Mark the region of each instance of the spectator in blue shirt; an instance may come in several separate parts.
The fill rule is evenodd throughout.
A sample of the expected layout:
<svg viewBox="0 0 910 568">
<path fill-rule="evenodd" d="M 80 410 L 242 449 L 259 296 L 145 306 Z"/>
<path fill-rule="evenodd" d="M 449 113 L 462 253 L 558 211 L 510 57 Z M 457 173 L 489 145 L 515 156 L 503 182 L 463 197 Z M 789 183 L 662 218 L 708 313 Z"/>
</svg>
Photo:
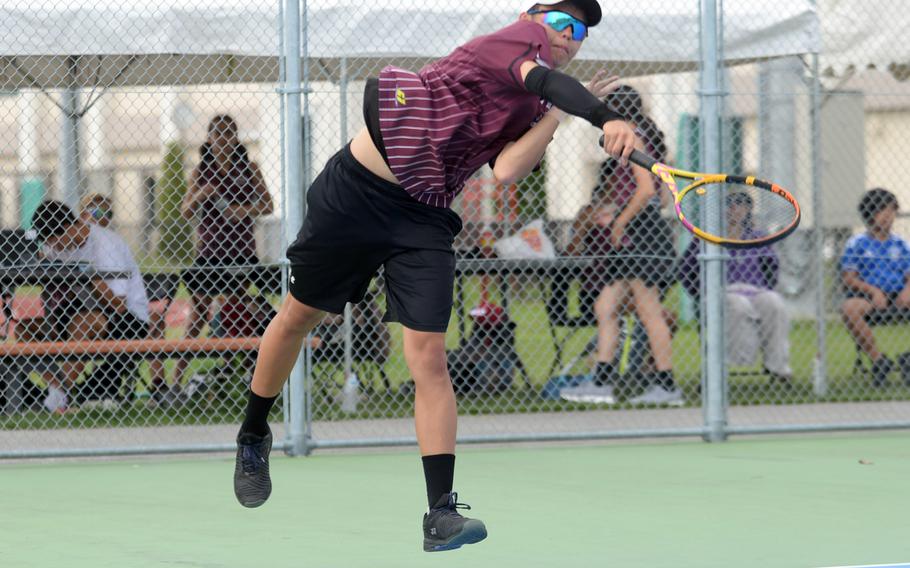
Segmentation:
<svg viewBox="0 0 910 568">
<path fill-rule="evenodd" d="M 891 233 L 898 209 L 898 201 L 894 194 L 884 189 L 874 188 L 865 193 L 858 206 L 859 213 L 867 229 L 865 233 L 854 236 L 847 242 L 840 266 L 847 297 L 842 306 L 842 315 L 848 330 L 858 345 L 869 357 L 872 362 L 873 385 L 879 387 L 886 386 L 894 363 L 878 350 L 869 322 L 893 319 L 910 308 L 910 286 L 907 281 L 910 274 L 910 244 L 902 238 Z"/>
</svg>

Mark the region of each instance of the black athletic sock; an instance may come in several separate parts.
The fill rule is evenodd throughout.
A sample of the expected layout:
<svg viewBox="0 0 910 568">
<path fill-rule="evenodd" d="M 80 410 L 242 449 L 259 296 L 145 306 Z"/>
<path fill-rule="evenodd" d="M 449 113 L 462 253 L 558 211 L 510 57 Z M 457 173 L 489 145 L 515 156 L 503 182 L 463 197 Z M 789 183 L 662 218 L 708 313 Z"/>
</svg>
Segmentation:
<svg viewBox="0 0 910 568">
<path fill-rule="evenodd" d="M 663 388 L 668 391 L 674 391 L 676 388 L 672 369 L 667 371 L 657 371 L 654 376 L 655 378 L 655 384 Z"/>
<path fill-rule="evenodd" d="M 599 385 L 597 386 L 611 385 L 615 384 L 615 368 L 613 363 L 603 362 L 597 362 L 595 366 L 594 377 L 594 384 Z"/>
<path fill-rule="evenodd" d="M 270 411 L 278 396 L 267 398 L 259 396 L 250 390 L 249 397 L 245 413 L 245 419 L 240 429 L 241 433 L 249 433 L 258 436 L 265 436 L 268 432 L 267 420 Z"/>
<path fill-rule="evenodd" d="M 455 454 L 439 454 L 437 455 L 423 456 L 422 459 L 426 483 L 428 503 L 430 508 L 434 507 L 437 503 L 442 495 L 452 492 L 454 474 L 455 458 Z"/>
</svg>

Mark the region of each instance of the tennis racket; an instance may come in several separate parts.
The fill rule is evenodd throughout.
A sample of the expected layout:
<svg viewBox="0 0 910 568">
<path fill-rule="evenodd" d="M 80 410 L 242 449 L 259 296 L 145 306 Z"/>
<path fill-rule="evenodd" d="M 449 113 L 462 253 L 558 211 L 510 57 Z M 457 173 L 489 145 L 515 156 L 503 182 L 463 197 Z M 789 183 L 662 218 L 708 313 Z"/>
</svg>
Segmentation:
<svg viewBox="0 0 910 568">
<path fill-rule="evenodd" d="M 800 206 L 791 193 L 778 185 L 754 177 L 694 172 L 677 169 L 660 162 L 635 149 L 630 156 L 630 161 L 648 170 L 661 179 L 673 196 L 676 215 L 684 227 L 696 236 L 708 242 L 729 248 L 757 248 L 780 241 L 795 231 L 801 220 Z M 707 219 L 716 219 L 720 228 L 710 233 L 703 225 Z M 692 180 L 689 184 L 680 188 L 676 179 Z M 715 199 L 717 192 L 722 192 L 721 199 Z M 600 143 L 602 148 L 605 139 L 601 136 Z"/>
</svg>

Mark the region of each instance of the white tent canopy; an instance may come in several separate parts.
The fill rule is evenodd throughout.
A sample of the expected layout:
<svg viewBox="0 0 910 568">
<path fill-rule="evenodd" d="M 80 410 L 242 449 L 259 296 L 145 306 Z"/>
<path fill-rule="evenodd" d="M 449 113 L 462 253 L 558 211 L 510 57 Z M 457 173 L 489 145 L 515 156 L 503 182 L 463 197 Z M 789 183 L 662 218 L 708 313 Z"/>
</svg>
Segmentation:
<svg viewBox="0 0 910 568">
<path fill-rule="evenodd" d="M 71 0 L 62 7 L 48 7 L 48 3 L 2 0 L 0 4 L 0 88 L 116 86 L 278 81 L 279 3 L 232 0 L 195 1 Z M 339 59 L 366 58 L 374 64 L 349 69 L 352 78 L 375 71 L 375 66 L 391 61 L 416 65 L 445 54 L 476 35 L 488 33 L 515 20 L 518 14 L 530 5 L 528 1 L 433 0 L 424 2 L 366 4 L 329 0 L 307 1 L 307 54 L 313 59 L 316 78 L 334 78 Z M 695 69 L 699 58 L 698 0 L 612 0 L 601 25 L 595 29 L 579 54 L 579 60 L 614 62 L 611 67 L 624 74 Z M 819 23 L 809 0 L 791 0 L 770 13 L 755 7 L 749 0 L 730 0 L 724 3 L 724 56 L 730 63 L 817 51 L 820 40 Z"/>
<path fill-rule="evenodd" d="M 823 23 L 822 34 L 823 45 L 821 59 L 822 70 L 841 76 L 849 70 L 861 70 L 872 66 L 883 71 L 890 71 L 898 80 L 906 80 L 910 75 L 910 43 L 906 39 L 906 30 L 910 29 L 910 10 L 895 9 L 895 0 L 869 0 L 862 2 L 850 0 L 820 0 L 819 11 Z"/>
</svg>

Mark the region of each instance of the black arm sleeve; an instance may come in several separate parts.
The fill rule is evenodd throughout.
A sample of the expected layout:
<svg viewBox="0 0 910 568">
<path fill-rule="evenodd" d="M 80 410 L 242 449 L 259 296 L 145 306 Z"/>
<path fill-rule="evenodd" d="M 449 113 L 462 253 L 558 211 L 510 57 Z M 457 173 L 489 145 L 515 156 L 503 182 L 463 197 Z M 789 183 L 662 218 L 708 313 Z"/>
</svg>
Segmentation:
<svg viewBox="0 0 910 568">
<path fill-rule="evenodd" d="M 525 76 L 525 85 L 528 90 L 540 96 L 565 112 L 585 119 L 600 129 L 606 122 L 614 120 L 623 120 L 622 116 L 611 109 L 607 105 L 592 94 L 575 79 L 561 72 L 548 69 L 542 66 L 536 66 Z"/>
</svg>

